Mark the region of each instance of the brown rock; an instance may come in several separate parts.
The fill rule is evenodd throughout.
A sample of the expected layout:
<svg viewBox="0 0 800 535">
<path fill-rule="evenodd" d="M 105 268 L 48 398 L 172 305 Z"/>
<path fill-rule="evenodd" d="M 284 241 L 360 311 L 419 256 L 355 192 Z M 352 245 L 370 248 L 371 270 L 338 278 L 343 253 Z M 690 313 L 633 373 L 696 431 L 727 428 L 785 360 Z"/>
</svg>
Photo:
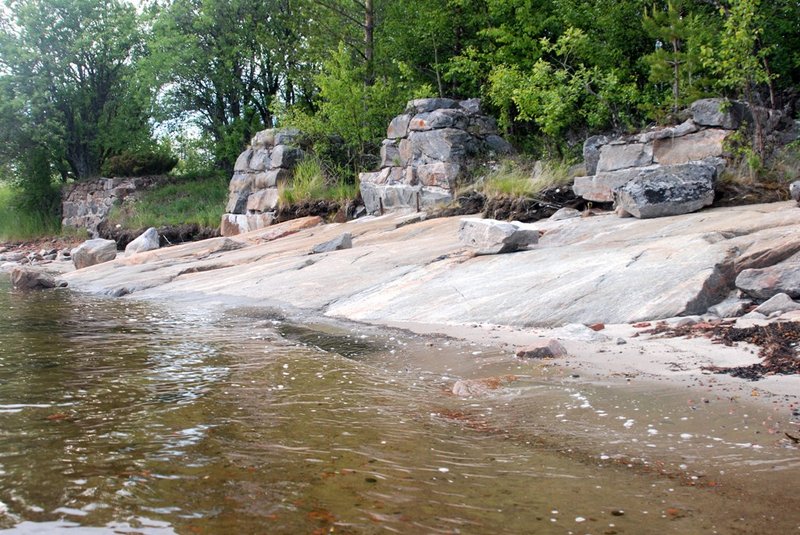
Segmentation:
<svg viewBox="0 0 800 535">
<path fill-rule="evenodd" d="M 724 152 L 723 143 L 730 131 L 719 129 L 709 129 L 681 137 L 660 139 L 655 140 L 653 144 L 654 160 L 663 165 L 672 165 L 701 160 L 708 158 L 722 156 Z"/>
<path fill-rule="evenodd" d="M 566 350 L 560 342 L 554 339 L 542 339 L 526 347 L 522 348 L 517 351 L 516 356 L 520 358 L 532 358 L 536 359 L 545 358 L 554 358 L 566 356 L 568 354 Z"/>
<path fill-rule="evenodd" d="M 55 288 L 57 285 L 55 279 L 50 275 L 41 271 L 34 269 L 20 267 L 16 267 L 10 272 L 12 285 L 15 289 L 28 291 L 29 290 L 37 290 Z"/>
</svg>

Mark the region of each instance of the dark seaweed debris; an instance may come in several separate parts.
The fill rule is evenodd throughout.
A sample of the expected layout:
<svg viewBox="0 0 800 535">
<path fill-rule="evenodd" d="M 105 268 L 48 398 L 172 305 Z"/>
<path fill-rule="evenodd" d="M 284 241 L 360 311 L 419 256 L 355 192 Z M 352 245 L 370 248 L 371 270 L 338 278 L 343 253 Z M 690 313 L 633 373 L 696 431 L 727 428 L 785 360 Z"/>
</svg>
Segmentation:
<svg viewBox="0 0 800 535">
<path fill-rule="evenodd" d="M 729 322 L 703 322 L 692 325 L 672 328 L 661 322 L 646 333 L 672 337 L 685 336 L 689 337 L 704 336 L 716 342 L 731 346 L 739 342 L 746 342 L 759 346 L 759 356 L 762 362 L 746 366 L 728 367 L 704 367 L 709 371 L 755 381 L 769 375 L 789 375 L 800 374 L 800 357 L 798 357 L 797 348 L 800 343 L 800 322 L 777 322 L 766 325 L 743 328 L 736 328 Z"/>
</svg>

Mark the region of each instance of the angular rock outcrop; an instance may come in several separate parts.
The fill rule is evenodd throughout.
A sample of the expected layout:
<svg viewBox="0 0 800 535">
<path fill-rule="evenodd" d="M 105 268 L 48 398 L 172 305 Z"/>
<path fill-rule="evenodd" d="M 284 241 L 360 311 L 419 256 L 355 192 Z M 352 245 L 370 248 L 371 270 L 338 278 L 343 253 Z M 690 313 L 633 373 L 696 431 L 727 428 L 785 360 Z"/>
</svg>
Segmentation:
<svg viewBox="0 0 800 535">
<path fill-rule="evenodd" d="M 275 214 L 271 212 L 259 214 L 224 214 L 221 221 L 220 234 L 223 236 L 232 236 L 264 228 L 272 225 L 275 219 Z"/>
<path fill-rule="evenodd" d="M 360 175 L 362 197 L 369 214 L 379 214 L 401 208 L 419 210 L 432 204 L 451 201 L 457 182 L 465 176 L 467 164 L 482 155 L 511 153 L 512 147 L 498 135 L 496 123 L 492 118 L 482 114 L 479 99 L 460 101 L 444 98 L 410 100 L 404 113 L 392 119 L 381 147 L 381 170 Z"/>
<path fill-rule="evenodd" d="M 605 138 L 595 136 L 587 140 L 584 145 L 584 155 L 589 176 L 576 177 L 573 189 L 575 194 L 594 202 L 612 202 L 616 191 L 646 172 L 656 170 L 665 166 L 675 166 L 683 164 L 698 165 L 702 168 L 712 165 L 718 167 L 725 162 L 721 158 L 724 154 L 724 142 L 731 131 L 722 129 L 700 127 L 691 119 L 680 125 L 669 128 L 664 128 L 638 135 L 625 137 L 610 141 Z"/>
<path fill-rule="evenodd" d="M 653 176 L 644 173 L 666 166 L 700 163 L 704 167 L 710 164 L 718 167 L 725 164 L 721 158 L 725 155 L 724 142 L 731 132 L 739 126 L 741 119 L 741 106 L 735 103 L 726 108 L 721 99 L 708 99 L 694 103 L 692 107 L 693 118 L 675 126 L 655 129 L 644 133 L 612 139 L 601 136 L 593 136 L 584 142 L 584 159 L 586 164 L 587 176 L 575 178 L 574 193 L 592 202 L 613 202 L 615 192 L 634 180 L 642 180 L 641 176 Z M 701 168 L 697 172 L 701 174 L 705 171 Z"/>
<path fill-rule="evenodd" d="M 221 224 L 221 235 L 229 236 L 269 226 L 274 220 L 274 212 L 278 204 L 278 186 L 291 181 L 295 165 L 304 157 L 304 151 L 296 144 L 300 134 L 296 129 L 267 129 L 256 134 L 245 151 L 240 154 L 234 166 L 234 173 L 229 185 L 229 197 Z"/>
<path fill-rule="evenodd" d="M 640 219 L 660 217 L 690 213 L 712 204 L 714 200 L 714 187 L 716 176 L 715 166 L 702 164 L 685 164 L 681 165 L 666 166 L 640 172 L 637 176 L 616 190 L 613 196 L 618 207 Z"/>
<path fill-rule="evenodd" d="M 319 244 L 313 247 L 310 254 L 317 254 L 352 248 L 352 237 L 350 233 L 344 233 L 335 238 Z"/>
<path fill-rule="evenodd" d="M 771 266 L 759 269 L 745 269 L 736 277 L 735 284 L 738 289 L 757 299 L 769 299 L 781 293 L 786 294 L 793 299 L 800 298 L 800 255 L 795 255 L 787 260 Z"/>
<path fill-rule="evenodd" d="M 86 240 L 80 245 L 71 251 L 71 256 L 76 269 L 80 269 L 94 265 L 110 261 L 116 259 L 116 242 L 112 240 L 98 239 Z"/>
<path fill-rule="evenodd" d="M 773 143 L 793 128 L 782 111 L 759 108 L 750 109 L 745 103 L 723 99 L 705 99 L 694 102 L 690 109 L 692 118 L 676 126 L 656 128 L 643 133 L 611 139 L 601 136 L 589 137 L 584 144 L 584 158 L 587 176 L 575 178 L 573 192 L 591 202 L 611 202 L 615 200 L 615 193 L 634 181 L 641 181 L 647 172 L 669 166 L 690 165 L 715 167 L 717 177 L 724 169 L 727 155 L 725 142 L 733 131 L 746 125 L 752 126 L 754 119 L 758 118 L 766 135 Z M 623 213 L 636 215 L 636 211 L 627 211 Z M 673 215 L 669 210 L 660 215 Z M 696 173 L 703 174 L 703 169 L 697 169 Z"/>
<path fill-rule="evenodd" d="M 751 115 L 746 105 L 743 103 L 720 98 L 711 98 L 695 101 L 691 106 L 691 112 L 695 123 L 702 126 L 720 128 L 731 130 L 737 130 L 744 120 L 752 120 Z"/>
<path fill-rule="evenodd" d="M 158 231 L 153 227 L 148 229 L 138 237 L 129 243 L 125 248 L 125 256 L 129 256 L 138 253 L 157 249 L 160 247 L 160 243 Z"/>
<path fill-rule="evenodd" d="M 782 313 L 800 310 L 800 304 L 795 301 L 788 295 L 784 293 L 778 293 L 757 307 L 754 311 L 755 312 L 768 316 L 775 313 Z"/>
<path fill-rule="evenodd" d="M 473 249 L 476 255 L 487 255 L 507 253 L 516 251 L 538 242 L 539 232 L 535 230 L 523 229 L 514 224 L 489 219 L 467 218 L 461 220 L 458 233 L 460 242 Z"/>
</svg>

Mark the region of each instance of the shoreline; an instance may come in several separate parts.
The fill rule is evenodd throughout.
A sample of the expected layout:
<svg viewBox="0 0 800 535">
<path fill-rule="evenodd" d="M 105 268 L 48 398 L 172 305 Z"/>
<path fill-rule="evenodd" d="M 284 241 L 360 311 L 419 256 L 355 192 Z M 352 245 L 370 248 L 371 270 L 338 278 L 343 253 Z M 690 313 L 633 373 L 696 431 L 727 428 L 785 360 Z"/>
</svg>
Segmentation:
<svg viewBox="0 0 800 535">
<path fill-rule="evenodd" d="M 555 338 L 565 346 L 568 356 L 552 360 L 558 365 L 597 377 L 621 377 L 631 380 L 647 380 L 705 391 L 711 386 L 718 392 L 745 398 L 765 406 L 781 405 L 792 424 L 800 426 L 800 415 L 793 414 L 800 404 L 800 375 L 772 375 L 753 382 L 703 370 L 710 366 L 742 366 L 760 362 L 756 347 L 741 342 L 730 348 L 703 338 L 661 338 L 646 334 L 636 321 L 612 321 L 622 315 L 647 323 L 701 321 L 702 317 L 642 317 L 638 309 L 649 309 L 647 303 L 630 307 L 615 296 L 591 283 L 599 304 L 593 308 L 583 305 L 561 311 L 561 316 L 573 314 L 573 321 L 561 322 L 557 313 L 554 326 L 525 327 L 530 320 L 507 314 L 516 310 L 563 305 L 564 297 L 557 292 L 582 280 L 545 282 L 536 288 L 548 294 L 538 303 L 525 304 L 529 294 L 514 294 L 533 255 L 564 263 L 571 248 L 590 249 L 596 236 L 611 236 L 611 240 L 599 244 L 597 262 L 619 263 L 607 250 L 612 245 L 643 240 L 656 229 L 661 238 L 681 242 L 684 250 L 697 234 L 711 248 L 733 220 L 742 220 L 742 212 L 765 220 L 750 222 L 750 232 L 765 234 L 744 250 L 767 250 L 800 224 L 800 213 L 790 202 L 766 205 L 710 210 L 657 222 L 602 216 L 555 222 L 546 220 L 534 225 L 545 237 L 534 251 L 476 258 L 456 240 L 455 231 L 460 217 L 420 221 L 418 214 L 391 215 L 339 224 L 321 225 L 319 218 L 304 218 L 238 236 L 193 242 L 139 254 L 76 271 L 66 262 L 54 262 L 42 268 L 57 271 L 76 291 L 180 303 L 185 307 L 203 306 L 236 307 L 255 305 L 283 310 L 288 316 L 326 318 L 406 330 L 423 335 L 440 334 L 510 353 L 541 339 Z M 315 255 L 308 254 L 314 245 L 345 232 L 350 232 L 356 245 L 351 249 Z M 672 293 L 677 304 L 694 298 L 701 280 Z M 764 321 L 738 319 L 744 326 L 796 319 L 791 313 Z M 642 245 L 645 256 L 663 249 L 662 242 Z M 603 329 L 594 332 L 586 327 L 588 313 Z M 776 229 L 769 227 L 789 216 L 789 220 Z M 550 236 L 568 246 L 547 243 Z M 660 310 L 673 310 L 673 304 L 668 301 Z M 631 295 L 640 292 L 632 279 Z M 676 254 L 670 245 L 666 257 Z M 602 301 L 611 299 L 605 312 Z"/>
</svg>

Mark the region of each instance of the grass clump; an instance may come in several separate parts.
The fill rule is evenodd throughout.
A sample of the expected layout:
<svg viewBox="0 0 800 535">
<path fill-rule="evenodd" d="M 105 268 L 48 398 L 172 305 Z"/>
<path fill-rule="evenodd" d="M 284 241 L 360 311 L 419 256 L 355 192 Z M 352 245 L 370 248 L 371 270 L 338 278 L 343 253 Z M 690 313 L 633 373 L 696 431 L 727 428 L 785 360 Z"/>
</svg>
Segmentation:
<svg viewBox="0 0 800 535">
<path fill-rule="evenodd" d="M 218 226 L 225 208 L 228 190 L 228 178 L 226 174 L 214 171 L 190 175 L 176 179 L 135 196 L 129 196 L 121 205 L 113 207 L 109 215 L 109 222 L 114 225 L 135 229 L 150 227 L 177 226 L 187 224 L 193 224 L 213 228 Z"/>
<path fill-rule="evenodd" d="M 21 191 L 11 185 L 0 182 L 0 240 L 25 240 L 49 236 L 58 235 L 61 229 L 59 213 L 43 213 L 23 208 L 24 204 Z"/>
<path fill-rule="evenodd" d="M 520 158 L 509 158 L 501 161 L 483 179 L 476 184 L 477 188 L 489 198 L 496 197 L 535 197 L 543 191 L 567 185 L 572 181 L 574 177 L 568 164 L 561 161 L 536 161 Z"/>
<path fill-rule="evenodd" d="M 328 178 L 329 173 L 327 173 L 320 159 L 308 157 L 299 162 L 293 171 L 293 177 L 290 184 L 279 184 L 279 204 L 285 207 L 304 202 L 322 200 L 335 201 L 341 204 L 357 197 L 359 189 L 358 184 L 352 183 L 342 179 L 333 181 Z"/>
</svg>

